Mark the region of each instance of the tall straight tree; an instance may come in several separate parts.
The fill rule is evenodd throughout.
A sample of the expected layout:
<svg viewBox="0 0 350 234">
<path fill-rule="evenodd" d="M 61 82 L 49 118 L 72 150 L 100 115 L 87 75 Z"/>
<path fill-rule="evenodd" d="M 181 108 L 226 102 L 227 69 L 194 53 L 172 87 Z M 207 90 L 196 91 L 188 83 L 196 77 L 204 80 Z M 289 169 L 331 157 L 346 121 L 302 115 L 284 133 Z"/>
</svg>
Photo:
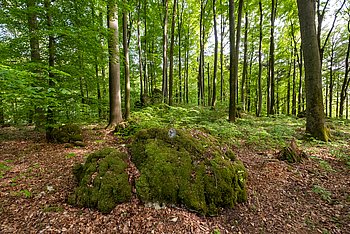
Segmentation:
<svg viewBox="0 0 350 234">
<path fill-rule="evenodd" d="M 168 0 L 163 0 L 164 10 L 164 15 L 163 34 L 163 73 L 162 88 L 163 98 L 166 98 L 168 95 L 168 81 L 167 70 L 168 66 L 167 59 L 167 49 L 168 37 L 167 33 L 168 17 Z"/>
<path fill-rule="evenodd" d="M 176 12 L 177 0 L 174 0 L 173 5 L 172 23 L 171 28 L 171 34 L 170 51 L 170 55 L 169 53 L 170 61 L 169 82 L 169 105 L 173 105 L 173 86 L 174 64 L 174 48 L 175 30 L 175 26 Z"/>
<path fill-rule="evenodd" d="M 217 87 L 217 76 L 218 58 L 218 36 L 217 29 L 216 10 L 216 0 L 213 0 L 212 6 L 213 8 L 213 13 L 214 31 L 215 44 L 214 49 L 214 62 L 213 81 L 213 91 L 211 107 L 215 108 L 216 101 Z"/>
<path fill-rule="evenodd" d="M 243 0 L 239 0 L 238 11 L 237 19 L 236 34 L 235 56 L 234 63 L 234 79 L 236 83 L 235 86 L 236 103 L 238 100 L 238 77 L 239 59 L 239 53 L 241 33 L 242 14 L 243 6 Z"/>
<path fill-rule="evenodd" d="M 53 80 L 54 78 L 54 73 L 51 71 L 54 69 L 55 63 L 55 40 L 52 29 L 53 26 L 51 8 L 51 0 L 44 0 L 44 4 L 46 11 L 47 24 L 49 32 L 48 53 L 49 51 L 49 79 L 48 84 L 50 88 L 53 88 L 55 84 Z M 46 124 L 46 138 L 49 142 L 54 140 L 52 134 L 53 126 L 55 122 L 54 121 L 54 112 L 53 107 L 51 104 L 48 106 L 46 118 L 47 123 Z"/>
<path fill-rule="evenodd" d="M 234 11 L 235 9 L 234 4 L 234 0 L 229 0 L 229 27 L 230 47 L 230 90 L 229 111 L 229 120 L 230 122 L 234 122 L 236 117 L 236 89 L 235 70 L 234 65 L 236 56 L 235 53 L 236 52 L 235 47 L 236 44 L 235 39 L 235 22 Z"/>
<path fill-rule="evenodd" d="M 275 96 L 275 71 L 274 73 L 275 67 L 275 53 L 274 55 L 275 47 L 274 35 L 275 27 L 275 22 L 277 6 L 277 0 L 272 0 L 271 5 L 271 16 L 270 20 L 271 24 L 270 31 L 270 40 L 269 61 L 269 67 L 268 78 L 267 105 L 267 114 L 274 114 Z"/>
<path fill-rule="evenodd" d="M 348 88 L 350 84 L 350 75 L 349 77 L 350 69 L 349 65 L 350 63 L 350 22 L 349 20 L 347 25 L 348 31 L 348 44 L 345 61 L 345 73 L 343 82 L 340 95 L 340 96 L 339 117 L 343 117 L 344 107 L 345 102 L 348 95 Z M 349 12 L 349 16 L 350 18 L 350 14 Z"/>
<path fill-rule="evenodd" d="M 121 105 L 121 95 L 120 72 L 120 67 L 119 46 L 118 42 L 119 42 L 118 17 L 118 11 L 117 2 L 114 0 L 108 0 L 107 7 L 107 22 L 110 33 L 108 40 L 109 58 L 109 97 L 110 109 L 109 122 L 107 128 L 113 128 L 123 120 L 122 116 Z"/>
<path fill-rule="evenodd" d="M 258 56 L 259 62 L 258 81 L 258 102 L 257 106 L 256 115 L 258 118 L 261 114 L 262 108 L 262 89 L 261 85 L 262 75 L 262 38 L 263 40 L 262 29 L 263 17 L 262 4 L 261 0 L 259 2 L 259 13 L 260 17 L 259 24 L 259 49 Z"/>
<path fill-rule="evenodd" d="M 130 117 L 130 77 L 129 72 L 130 74 L 129 63 L 129 58 L 128 39 L 128 13 L 126 7 L 128 6 L 124 6 L 123 11 L 123 42 L 124 58 L 124 66 L 125 86 L 125 119 L 129 119 Z"/>
<path fill-rule="evenodd" d="M 325 124 L 323 100 L 322 91 L 321 68 L 319 48 L 317 40 L 315 20 L 315 0 L 297 0 L 299 18 L 301 31 L 302 47 L 304 54 L 305 77 L 306 97 L 306 132 L 318 139 L 324 141 L 328 141 L 329 137 Z"/>
</svg>

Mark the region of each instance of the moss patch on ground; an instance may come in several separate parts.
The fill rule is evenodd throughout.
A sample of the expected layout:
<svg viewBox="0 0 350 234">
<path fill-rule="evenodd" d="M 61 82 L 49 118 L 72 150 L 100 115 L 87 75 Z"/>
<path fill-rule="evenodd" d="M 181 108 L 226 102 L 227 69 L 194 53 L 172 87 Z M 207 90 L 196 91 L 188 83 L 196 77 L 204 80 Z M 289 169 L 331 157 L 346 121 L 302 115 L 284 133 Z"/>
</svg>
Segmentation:
<svg viewBox="0 0 350 234">
<path fill-rule="evenodd" d="M 81 128 L 78 125 L 74 124 L 66 124 L 68 125 L 63 125 L 57 128 L 54 128 L 52 131 L 52 136 L 54 141 L 60 143 L 72 143 L 76 142 L 83 141 L 82 132 Z"/>
<path fill-rule="evenodd" d="M 182 204 L 191 210 L 204 214 L 214 215 L 218 213 L 220 207 L 226 208 L 227 207 L 231 208 L 238 202 L 242 202 L 247 199 L 246 186 L 247 173 L 242 163 L 238 161 L 232 151 L 228 149 L 221 149 L 210 136 L 200 132 L 190 132 L 183 130 L 175 130 L 176 134 L 169 133 L 169 129 L 161 128 L 151 128 L 153 129 L 142 130 L 136 134 L 133 142 L 130 147 L 132 156 L 132 160 L 140 171 L 141 175 L 136 182 L 136 187 L 137 193 L 141 200 L 148 202 L 158 202 L 170 204 Z"/>
<path fill-rule="evenodd" d="M 78 183 L 77 187 L 68 199 L 68 203 L 82 207 L 96 208 L 97 209 L 104 213 L 108 213 L 118 204 L 126 201 L 131 198 L 131 187 L 128 181 L 128 175 L 126 172 L 127 165 L 126 161 L 128 157 L 127 154 L 118 151 L 118 150 L 110 148 L 105 148 L 89 155 L 85 164 L 79 164 L 74 167 L 73 171 Z"/>
</svg>

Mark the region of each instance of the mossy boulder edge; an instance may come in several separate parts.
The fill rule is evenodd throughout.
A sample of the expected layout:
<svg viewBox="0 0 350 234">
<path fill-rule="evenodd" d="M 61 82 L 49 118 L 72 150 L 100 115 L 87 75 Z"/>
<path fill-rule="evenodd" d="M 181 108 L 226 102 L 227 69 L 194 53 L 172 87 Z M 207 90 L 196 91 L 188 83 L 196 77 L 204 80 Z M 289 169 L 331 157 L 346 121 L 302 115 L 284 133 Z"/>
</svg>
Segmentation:
<svg viewBox="0 0 350 234">
<path fill-rule="evenodd" d="M 220 207 L 227 208 L 231 208 L 238 202 L 246 201 L 247 197 L 246 188 L 246 183 L 247 173 L 243 164 L 236 158 L 231 150 L 222 150 L 209 135 L 181 130 L 176 130 L 176 136 L 169 137 L 169 129 L 153 128 L 152 129 L 142 130 L 137 133 L 132 144 L 130 145 L 132 160 L 139 170 L 141 175 L 136 182 L 136 190 L 140 199 L 145 202 L 158 202 L 177 205 L 181 204 L 190 209 L 202 214 L 214 215 L 218 213 Z"/>
<path fill-rule="evenodd" d="M 90 154 L 86 160 L 85 164 L 78 164 L 73 168 L 73 172 L 78 183 L 78 185 L 73 192 L 68 198 L 68 204 L 84 207 L 95 208 L 104 213 L 108 213 L 118 204 L 127 201 L 131 198 L 131 187 L 128 180 L 128 174 L 125 172 L 128 166 L 127 162 L 128 155 L 113 148 L 106 148 Z"/>
</svg>

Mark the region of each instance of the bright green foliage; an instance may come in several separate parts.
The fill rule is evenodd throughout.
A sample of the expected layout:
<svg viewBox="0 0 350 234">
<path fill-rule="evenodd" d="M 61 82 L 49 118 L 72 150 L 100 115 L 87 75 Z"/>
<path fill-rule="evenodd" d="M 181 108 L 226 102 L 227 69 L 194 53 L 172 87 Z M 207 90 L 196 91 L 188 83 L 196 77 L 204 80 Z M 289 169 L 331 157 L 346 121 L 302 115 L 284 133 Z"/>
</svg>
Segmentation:
<svg viewBox="0 0 350 234">
<path fill-rule="evenodd" d="M 9 166 L 2 162 L 0 162 L 0 179 L 3 178 L 6 172 L 7 171 L 11 169 Z"/>
<path fill-rule="evenodd" d="M 168 128 L 154 128 L 146 130 L 142 130 L 136 135 L 131 147 L 132 160 L 140 171 L 141 175 L 136 182 L 137 193 L 141 200 L 145 201 L 169 203 L 172 204 L 183 204 L 189 209 L 194 210 L 202 214 L 217 214 L 219 207 L 232 207 L 238 202 L 242 202 L 247 199 L 246 188 L 246 183 L 247 173 L 242 163 L 236 159 L 233 153 L 229 149 L 223 150 L 217 146 L 207 134 L 199 132 L 189 132 L 182 130 L 177 130 L 176 136 L 172 138 L 168 137 Z"/>
<path fill-rule="evenodd" d="M 85 207 L 96 208 L 104 213 L 110 212 L 117 204 L 129 200 L 131 196 L 131 187 L 128 181 L 128 175 L 125 170 L 127 167 L 127 155 L 111 148 L 106 148 L 89 155 L 84 165 L 82 164 L 76 165 L 73 170 L 78 183 L 78 187 L 74 191 L 68 198 L 68 202 L 73 205 L 76 205 L 80 207 Z"/>
<path fill-rule="evenodd" d="M 317 194 L 321 196 L 322 199 L 328 202 L 331 202 L 332 198 L 331 200 L 332 193 L 324 188 L 324 187 L 318 185 L 314 185 L 312 191 Z"/>
</svg>

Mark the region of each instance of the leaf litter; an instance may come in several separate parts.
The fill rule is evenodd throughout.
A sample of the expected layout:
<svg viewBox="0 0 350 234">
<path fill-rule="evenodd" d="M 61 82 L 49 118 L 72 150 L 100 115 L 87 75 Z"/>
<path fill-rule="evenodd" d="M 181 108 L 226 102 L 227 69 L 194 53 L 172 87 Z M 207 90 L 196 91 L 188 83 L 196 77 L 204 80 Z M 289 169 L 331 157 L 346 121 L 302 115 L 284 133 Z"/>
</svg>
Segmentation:
<svg viewBox="0 0 350 234">
<path fill-rule="evenodd" d="M 67 196 L 75 187 L 72 168 L 74 164 L 83 162 L 89 153 L 105 147 L 113 147 L 127 151 L 123 142 L 101 127 L 86 127 L 83 131 L 86 147 L 67 148 L 63 145 L 45 143 L 43 133 L 37 132 L 30 128 L 19 129 L 11 127 L 0 129 L 0 160 L 7 168 L 0 180 L 0 233 L 161 233 L 219 233 L 279 233 L 350 233 L 350 190 L 349 167 L 332 156 L 326 147 L 309 147 L 305 150 L 313 157 L 298 164 L 290 164 L 276 160 L 275 156 L 276 152 L 269 151 L 257 152 L 249 147 L 233 148 L 236 154 L 244 163 L 248 171 L 248 201 L 231 209 L 223 210 L 218 217 L 203 217 L 180 207 L 162 206 L 158 209 L 152 204 L 142 204 L 134 194 L 131 201 L 117 206 L 110 214 L 104 215 L 95 210 L 73 207 L 66 203 Z M 132 164 L 128 172 L 132 182 L 140 175 Z M 333 170 L 326 170 L 319 161 L 326 161 Z M 326 195 L 330 199 L 322 199 Z"/>
</svg>

